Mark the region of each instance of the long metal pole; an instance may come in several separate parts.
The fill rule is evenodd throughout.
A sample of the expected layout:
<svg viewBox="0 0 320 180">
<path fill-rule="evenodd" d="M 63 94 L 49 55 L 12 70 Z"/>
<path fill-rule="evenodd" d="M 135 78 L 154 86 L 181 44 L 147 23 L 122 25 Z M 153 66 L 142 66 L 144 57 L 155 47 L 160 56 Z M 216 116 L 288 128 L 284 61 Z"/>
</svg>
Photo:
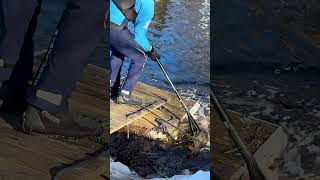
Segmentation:
<svg viewBox="0 0 320 180">
<path fill-rule="evenodd" d="M 186 112 L 187 112 L 189 125 L 192 131 L 193 135 L 196 135 L 194 134 L 200 131 L 200 129 L 198 125 L 192 116 L 190 112 L 183 101 L 182 97 L 181 97 L 171 80 L 166 71 L 161 63 L 159 59 L 156 60 L 163 73 L 166 77 L 173 89 L 178 98 Z"/>
<path fill-rule="evenodd" d="M 266 178 L 262 172 L 255 159 L 250 152 L 232 124 L 229 117 L 224 108 L 220 103 L 214 93 L 211 90 L 210 95 L 211 96 L 210 100 L 213 104 L 217 111 L 221 119 L 224 123 L 232 139 L 239 148 L 246 163 L 250 175 L 250 179 L 253 180 L 266 180 Z"/>
</svg>

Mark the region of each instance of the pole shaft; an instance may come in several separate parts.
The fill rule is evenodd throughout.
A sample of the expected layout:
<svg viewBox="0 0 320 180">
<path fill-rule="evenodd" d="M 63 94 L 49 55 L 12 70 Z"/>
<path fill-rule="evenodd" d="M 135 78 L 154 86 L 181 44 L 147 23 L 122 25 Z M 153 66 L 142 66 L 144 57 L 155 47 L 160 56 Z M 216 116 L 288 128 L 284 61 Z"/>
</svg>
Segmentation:
<svg viewBox="0 0 320 180">
<path fill-rule="evenodd" d="M 266 180 L 266 178 L 262 172 L 255 159 L 250 152 L 232 124 L 230 119 L 228 115 L 225 110 L 216 97 L 212 91 L 210 92 L 211 100 L 217 111 L 222 121 L 226 123 L 226 127 L 231 137 L 235 143 L 240 149 L 243 157 L 247 165 L 248 170 L 250 175 L 250 179 L 253 180 Z"/>
<path fill-rule="evenodd" d="M 189 120 L 189 124 L 192 130 L 192 132 L 196 131 L 200 131 L 200 129 L 198 125 L 193 118 L 190 112 L 187 107 L 183 101 L 182 97 L 180 95 L 174 85 L 167 73 L 165 69 L 161 63 L 159 59 L 157 59 L 157 62 L 163 73 L 166 77 L 169 82 L 182 105 L 185 110 L 187 113 Z"/>
</svg>

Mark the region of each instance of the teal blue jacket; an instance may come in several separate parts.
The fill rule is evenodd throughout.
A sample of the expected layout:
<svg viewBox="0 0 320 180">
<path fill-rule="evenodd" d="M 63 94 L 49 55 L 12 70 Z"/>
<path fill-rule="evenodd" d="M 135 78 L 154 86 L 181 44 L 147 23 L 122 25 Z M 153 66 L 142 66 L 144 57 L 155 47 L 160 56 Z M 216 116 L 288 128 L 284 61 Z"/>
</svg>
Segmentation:
<svg viewBox="0 0 320 180">
<path fill-rule="evenodd" d="M 150 43 L 147 38 L 147 33 L 149 25 L 154 15 L 154 0 L 136 0 L 135 9 L 137 13 L 137 15 L 136 19 L 134 23 L 134 27 L 133 34 L 136 41 L 144 50 L 146 52 L 150 51 L 152 47 Z M 110 0 L 110 21 L 116 24 L 121 25 L 124 20 L 125 20 L 125 16 L 122 13 L 116 6 L 113 2 L 114 1 Z"/>
</svg>

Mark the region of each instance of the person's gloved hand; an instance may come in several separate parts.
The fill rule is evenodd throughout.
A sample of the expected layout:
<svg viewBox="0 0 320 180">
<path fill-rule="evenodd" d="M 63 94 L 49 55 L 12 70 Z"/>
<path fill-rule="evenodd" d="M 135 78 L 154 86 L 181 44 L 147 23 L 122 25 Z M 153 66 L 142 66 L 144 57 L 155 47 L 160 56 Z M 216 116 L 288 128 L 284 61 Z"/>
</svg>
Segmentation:
<svg viewBox="0 0 320 180">
<path fill-rule="evenodd" d="M 156 51 L 153 46 L 151 50 L 152 51 L 147 52 L 148 57 L 154 61 L 160 60 L 160 56 Z"/>
</svg>

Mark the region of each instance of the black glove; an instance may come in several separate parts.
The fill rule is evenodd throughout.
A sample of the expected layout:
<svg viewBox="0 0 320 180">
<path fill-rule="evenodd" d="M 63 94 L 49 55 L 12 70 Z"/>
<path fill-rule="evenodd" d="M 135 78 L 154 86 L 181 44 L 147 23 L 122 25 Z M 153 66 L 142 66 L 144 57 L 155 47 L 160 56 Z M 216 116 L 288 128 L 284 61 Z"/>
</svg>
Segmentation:
<svg viewBox="0 0 320 180">
<path fill-rule="evenodd" d="M 151 50 L 152 51 L 147 52 L 148 57 L 154 61 L 160 60 L 160 56 L 156 51 L 153 46 Z"/>
</svg>

